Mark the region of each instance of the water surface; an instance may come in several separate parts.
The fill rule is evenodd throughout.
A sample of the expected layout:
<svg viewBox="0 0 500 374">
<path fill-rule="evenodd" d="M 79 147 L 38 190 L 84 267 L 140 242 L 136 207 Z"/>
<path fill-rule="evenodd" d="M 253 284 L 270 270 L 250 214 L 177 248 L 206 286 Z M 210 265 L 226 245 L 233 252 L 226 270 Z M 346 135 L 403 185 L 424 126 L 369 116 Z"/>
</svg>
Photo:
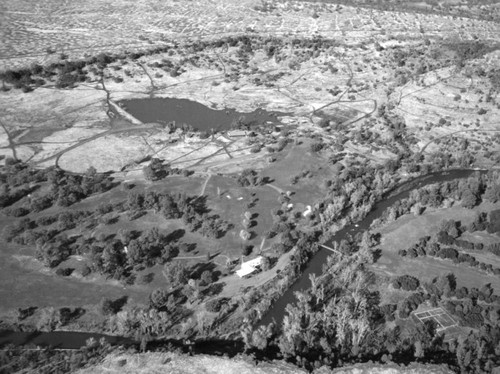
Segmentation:
<svg viewBox="0 0 500 374">
<path fill-rule="evenodd" d="M 209 131 L 213 129 L 216 131 L 222 131 L 231 129 L 231 124 L 241 119 L 243 123 L 251 127 L 260 125 L 273 124 L 277 125 L 280 124 L 278 116 L 289 115 L 287 113 L 275 112 L 269 112 L 260 108 L 249 113 L 238 112 L 234 109 L 229 108 L 221 110 L 212 109 L 200 103 L 186 99 L 168 98 L 146 98 L 144 99 L 136 99 L 124 100 L 119 103 L 127 112 L 144 123 L 153 122 L 167 123 L 174 122 L 179 127 L 184 124 L 189 125 L 198 130 L 203 131 Z"/>
<path fill-rule="evenodd" d="M 338 231 L 330 241 L 324 244 L 330 247 L 334 247 L 333 242 L 339 242 L 349 235 L 354 237 L 358 234 L 368 230 L 373 221 L 381 217 L 384 211 L 397 201 L 408 197 L 410 193 L 413 189 L 440 182 L 449 181 L 460 178 L 467 178 L 476 171 L 467 169 L 465 170 L 455 170 L 439 172 L 416 178 L 399 186 L 391 193 L 382 200 L 374 205 L 372 209 L 362 221 L 349 225 Z M 329 249 L 321 248 L 308 263 L 302 274 L 295 282 L 279 299 L 274 302 L 271 308 L 258 323 L 260 325 L 266 325 L 274 321 L 280 324 L 286 313 L 285 309 L 287 304 L 295 302 L 296 299 L 294 293 L 298 291 L 303 291 L 309 288 L 311 284 L 309 274 L 321 275 L 323 266 L 327 261 L 328 255 L 329 257 L 332 253 Z"/>
</svg>

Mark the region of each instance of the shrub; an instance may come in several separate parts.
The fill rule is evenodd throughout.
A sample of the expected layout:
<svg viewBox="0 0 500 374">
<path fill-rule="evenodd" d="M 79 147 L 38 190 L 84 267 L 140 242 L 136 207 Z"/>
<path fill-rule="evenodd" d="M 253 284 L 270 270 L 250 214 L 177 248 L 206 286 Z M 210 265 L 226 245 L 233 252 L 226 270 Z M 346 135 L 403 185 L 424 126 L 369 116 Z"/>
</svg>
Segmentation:
<svg viewBox="0 0 500 374">
<path fill-rule="evenodd" d="M 218 299 L 211 300 L 206 303 L 206 307 L 207 311 L 217 313 L 215 312 L 219 312 L 223 306 L 227 305 L 227 303 L 229 299 L 225 298 L 216 298 Z"/>
<path fill-rule="evenodd" d="M 151 283 L 154 277 L 154 273 L 147 273 L 142 275 L 137 279 L 137 283 L 141 285 L 145 285 Z"/>
<path fill-rule="evenodd" d="M 113 302 L 112 300 L 107 298 L 103 298 L 100 303 L 99 306 L 100 312 L 104 315 L 109 315 L 114 314 Z"/>
<path fill-rule="evenodd" d="M 261 148 L 261 145 L 255 144 L 257 145 L 255 145 L 251 148 L 251 152 L 253 153 L 257 153 L 260 152 Z"/>
<path fill-rule="evenodd" d="M 81 275 L 84 277 L 90 274 L 91 272 L 91 268 L 89 266 L 85 265 L 84 265 L 81 271 Z"/>
<path fill-rule="evenodd" d="M 70 276 L 74 270 L 73 268 L 60 268 L 56 270 L 56 274 L 59 276 L 65 276 L 63 277 Z"/>
<path fill-rule="evenodd" d="M 320 142 L 315 142 L 311 144 L 310 148 L 312 152 L 318 152 L 322 150 L 324 146 L 324 144 Z"/>
</svg>

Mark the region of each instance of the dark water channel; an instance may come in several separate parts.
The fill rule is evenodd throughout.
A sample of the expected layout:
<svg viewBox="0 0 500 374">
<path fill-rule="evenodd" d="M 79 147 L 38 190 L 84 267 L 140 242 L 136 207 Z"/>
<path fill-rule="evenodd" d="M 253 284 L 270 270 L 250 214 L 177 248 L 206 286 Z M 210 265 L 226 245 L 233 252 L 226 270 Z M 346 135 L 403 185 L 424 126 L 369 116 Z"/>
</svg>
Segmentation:
<svg viewBox="0 0 500 374">
<path fill-rule="evenodd" d="M 83 346 L 85 346 L 88 339 L 92 338 L 98 341 L 103 338 L 109 343 L 113 345 L 129 345 L 134 344 L 134 341 L 128 338 L 94 333 L 65 331 L 43 332 L 36 331 L 34 332 L 22 332 L 3 330 L 0 333 L 0 346 L 11 344 L 18 346 L 29 344 L 41 346 L 52 346 L 53 348 L 64 349 L 78 349 Z"/>
<path fill-rule="evenodd" d="M 269 112 L 262 109 L 258 109 L 249 113 L 242 113 L 232 109 L 214 110 L 200 103 L 185 99 L 167 98 L 146 98 L 144 99 L 133 99 L 120 101 L 119 104 L 130 114 L 144 123 L 153 122 L 167 123 L 174 122 L 178 128 L 184 124 L 189 125 L 198 130 L 203 131 L 222 131 L 231 129 L 231 124 L 241 118 L 243 123 L 252 126 L 271 124 L 279 125 L 278 116 L 284 116 L 288 115 L 287 113 L 275 112 Z"/>
<path fill-rule="evenodd" d="M 439 172 L 417 178 L 401 185 L 379 202 L 375 206 L 361 222 L 347 226 L 338 232 L 326 245 L 331 246 L 334 241 L 338 242 L 350 235 L 354 236 L 368 229 L 373 221 L 382 216 L 383 212 L 398 200 L 408 197 L 410 192 L 414 189 L 438 182 L 450 181 L 455 179 L 466 178 L 473 174 L 476 170 L 453 170 L 444 172 Z M 8 344 L 22 345 L 26 344 L 49 345 L 59 348 L 68 349 L 76 349 L 86 344 L 87 339 L 92 338 L 98 340 L 102 338 L 112 344 L 135 344 L 131 339 L 92 333 L 74 332 L 24 332 L 0 331 L 0 346 Z M 258 325 L 264 325 L 275 321 L 279 323 L 285 315 L 285 308 L 287 304 L 295 301 L 294 292 L 306 290 L 310 285 L 309 274 L 321 275 L 322 268 L 331 252 L 326 249 L 322 249 L 315 254 L 298 280 L 274 303 L 272 307 Z M 192 352 L 217 354 L 226 351 L 243 350 L 243 346 L 239 342 L 223 341 L 209 341 L 196 343 L 200 347 Z M 177 345 L 186 349 L 182 342 L 178 342 Z M 487 171 L 479 171 L 484 174 Z"/>
</svg>

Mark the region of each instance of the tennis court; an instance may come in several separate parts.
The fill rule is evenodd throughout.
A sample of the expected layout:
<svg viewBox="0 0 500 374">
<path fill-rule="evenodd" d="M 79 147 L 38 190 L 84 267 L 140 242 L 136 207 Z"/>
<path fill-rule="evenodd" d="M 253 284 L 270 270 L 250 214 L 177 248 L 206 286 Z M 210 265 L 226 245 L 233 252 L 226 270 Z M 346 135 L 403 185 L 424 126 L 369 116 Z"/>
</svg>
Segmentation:
<svg viewBox="0 0 500 374">
<path fill-rule="evenodd" d="M 458 324 L 444 309 L 439 307 L 425 311 L 415 313 L 415 315 L 422 323 L 429 319 L 433 319 L 437 324 L 437 331 L 442 331 L 454 326 L 457 326 Z"/>
</svg>

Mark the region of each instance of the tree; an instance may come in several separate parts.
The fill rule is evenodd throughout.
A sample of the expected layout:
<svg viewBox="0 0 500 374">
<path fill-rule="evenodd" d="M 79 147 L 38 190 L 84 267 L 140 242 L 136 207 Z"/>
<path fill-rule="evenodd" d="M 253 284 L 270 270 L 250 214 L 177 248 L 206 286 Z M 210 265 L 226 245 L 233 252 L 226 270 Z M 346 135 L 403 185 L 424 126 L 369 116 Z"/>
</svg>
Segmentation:
<svg viewBox="0 0 500 374">
<path fill-rule="evenodd" d="M 187 268 L 179 261 L 173 261 L 173 262 L 165 264 L 164 268 L 162 273 L 170 284 L 170 287 L 173 288 L 187 283 L 189 276 L 189 272 Z"/>
<path fill-rule="evenodd" d="M 269 257 L 265 256 L 262 256 L 261 266 L 263 271 L 266 271 L 270 269 L 270 261 Z"/>
<path fill-rule="evenodd" d="M 251 245 L 245 245 L 243 248 L 242 252 L 243 256 L 247 256 L 250 255 L 253 249 L 253 246 Z"/>
<path fill-rule="evenodd" d="M 484 193 L 484 198 L 489 201 L 493 203 L 494 203 L 500 200 L 500 183 L 491 182 L 489 183 L 488 183 L 487 187 Z"/>
<path fill-rule="evenodd" d="M 51 268 L 55 267 L 68 258 L 70 254 L 70 251 L 66 243 L 62 242 L 56 243 L 55 242 L 51 243 L 44 242 L 43 238 L 36 241 L 35 257 L 40 261 L 43 261 L 44 265 Z"/>
<path fill-rule="evenodd" d="M 393 283 L 393 287 L 398 289 L 401 288 L 404 290 L 408 291 L 412 291 L 416 290 L 419 286 L 419 284 L 420 284 L 418 279 L 412 276 L 406 275 L 402 275 L 404 276 L 400 276 L 393 280 L 392 285 Z"/>
<path fill-rule="evenodd" d="M 99 307 L 100 312 L 104 315 L 110 315 L 114 314 L 113 302 L 111 299 L 107 298 L 102 298 L 100 302 Z"/>
<path fill-rule="evenodd" d="M 471 209 L 476 205 L 478 200 L 476 195 L 469 189 L 467 188 L 462 194 L 461 198 L 462 202 L 462 206 L 466 208 Z"/>
<path fill-rule="evenodd" d="M 316 153 L 317 152 L 321 151 L 323 149 L 324 145 L 322 142 L 313 142 L 310 147 L 311 151 Z"/>
<path fill-rule="evenodd" d="M 155 289 L 150 295 L 150 307 L 156 309 L 162 309 L 166 304 L 168 300 L 168 296 L 169 296 L 168 292 L 162 289 Z"/>
<path fill-rule="evenodd" d="M 213 274 L 211 271 L 207 270 L 206 270 L 201 274 L 200 281 L 200 282 L 202 286 L 206 286 L 210 285 L 213 281 Z"/>
<path fill-rule="evenodd" d="M 143 168 L 143 172 L 145 179 L 150 181 L 154 181 L 158 178 L 156 176 L 156 172 L 151 166 L 151 164 Z"/>
<path fill-rule="evenodd" d="M 144 195 L 139 193 L 133 192 L 129 192 L 127 196 L 127 200 L 126 205 L 127 209 L 133 211 L 137 211 L 143 209 L 144 199 Z"/>
<path fill-rule="evenodd" d="M 169 219 L 173 219 L 180 218 L 182 214 L 177 204 L 172 196 L 168 194 L 163 195 L 160 201 L 161 211 L 165 218 Z M 187 215 L 187 217 L 190 219 L 194 213 L 192 210 L 189 210 L 183 213 Z"/>
<path fill-rule="evenodd" d="M 57 327 L 60 321 L 59 316 L 60 318 L 58 311 L 52 307 L 44 308 L 37 322 L 37 327 L 39 330 L 52 331 Z"/>
</svg>

